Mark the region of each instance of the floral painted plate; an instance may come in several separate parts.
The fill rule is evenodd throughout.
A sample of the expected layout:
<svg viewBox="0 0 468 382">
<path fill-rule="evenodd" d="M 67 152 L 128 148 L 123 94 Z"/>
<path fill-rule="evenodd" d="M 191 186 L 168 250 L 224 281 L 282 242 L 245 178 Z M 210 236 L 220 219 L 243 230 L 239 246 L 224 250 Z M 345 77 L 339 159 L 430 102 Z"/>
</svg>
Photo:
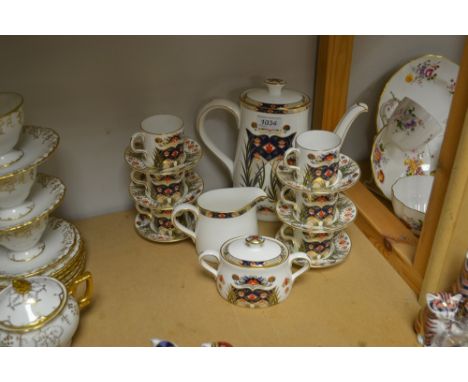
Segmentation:
<svg viewBox="0 0 468 382">
<path fill-rule="evenodd" d="M 378 134 L 374 141 L 371 154 L 371 167 L 373 176 L 375 183 L 384 196 L 390 200 L 392 197 L 392 186 L 398 178 L 403 176 L 424 175 L 433 175 L 436 169 L 439 157 L 440 149 L 443 139 L 443 135 L 439 135 L 435 137 L 428 143 L 414 150 L 408 151 L 403 151 L 396 146 L 393 142 L 386 140 L 385 127 Z"/>
<path fill-rule="evenodd" d="M 320 227 L 320 226 L 305 224 L 297 220 L 293 213 L 293 208 L 289 205 L 284 203 L 280 200 L 277 202 L 276 211 L 279 218 L 282 222 L 295 229 L 317 233 L 333 232 L 343 230 L 348 225 L 355 220 L 357 214 L 357 210 L 355 205 L 349 198 L 340 193 L 336 208 L 337 210 L 337 219 L 330 225 Z"/>
<path fill-rule="evenodd" d="M 340 154 L 338 181 L 333 185 L 329 187 L 320 189 L 314 189 L 313 193 L 317 195 L 325 195 L 327 194 L 341 192 L 350 188 L 359 180 L 361 173 L 359 166 L 356 162 L 344 154 Z M 312 192 L 310 188 L 300 183 L 296 183 L 296 172 L 285 166 L 281 163 L 279 163 L 276 170 L 277 177 L 281 183 L 293 189 L 309 193 Z"/>
<path fill-rule="evenodd" d="M 311 268 L 325 268 L 337 265 L 345 261 L 351 250 L 351 241 L 348 234 L 344 230 L 335 235 L 333 239 L 333 247 L 334 249 L 331 255 L 324 259 L 316 260 L 311 260 Z M 279 232 L 278 232 L 275 237 L 278 240 L 284 243 L 287 247 L 290 253 L 296 252 L 301 250 L 299 248 L 295 248 L 295 245 L 289 240 L 283 240 Z"/>
<path fill-rule="evenodd" d="M 455 87 L 458 75 L 459 66 L 442 56 L 434 55 L 425 55 L 409 62 L 397 71 L 386 84 L 379 99 L 376 121 L 377 132 L 381 131 L 385 125 L 385 118 L 380 118 L 384 115 L 391 115 L 396 107 L 398 103 L 392 102 L 394 98 L 401 100 L 405 97 L 411 98 L 427 110 L 438 121 L 445 131 L 446 124 Z"/>
<path fill-rule="evenodd" d="M 193 203 L 200 195 L 203 191 L 204 186 L 202 178 L 198 174 L 194 172 L 190 172 L 185 175 L 185 181 L 187 185 L 187 193 L 179 200 L 172 206 L 163 205 L 159 203 L 152 198 L 147 196 L 145 190 L 145 186 L 137 184 L 131 181 L 129 188 L 130 193 L 135 202 L 149 209 L 172 208 L 179 204 L 186 203 Z"/>
<path fill-rule="evenodd" d="M 142 154 L 138 154 L 133 152 L 130 147 L 127 147 L 124 154 L 126 162 L 134 169 L 140 171 L 152 170 L 158 172 L 158 175 L 163 175 L 172 174 L 176 172 L 187 171 L 193 169 L 202 157 L 202 150 L 200 145 L 195 141 L 186 137 L 184 144 L 184 150 L 186 154 L 186 159 L 184 163 L 177 166 L 162 170 L 155 168 L 146 166 Z"/>
</svg>

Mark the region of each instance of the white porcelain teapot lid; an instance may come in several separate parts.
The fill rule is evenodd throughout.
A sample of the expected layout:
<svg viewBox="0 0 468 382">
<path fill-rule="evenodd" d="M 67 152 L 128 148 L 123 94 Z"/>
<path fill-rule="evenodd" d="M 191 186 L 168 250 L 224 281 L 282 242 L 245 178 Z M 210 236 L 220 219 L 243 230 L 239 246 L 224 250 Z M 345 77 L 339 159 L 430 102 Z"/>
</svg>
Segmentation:
<svg viewBox="0 0 468 382">
<path fill-rule="evenodd" d="M 282 243 L 272 238 L 256 235 L 252 235 L 248 236 L 243 236 L 231 239 L 222 245 L 221 254 L 225 260 L 232 264 L 244 267 L 269 267 L 281 264 L 283 262 L 288 258 L 288 250 Z"/>
<path fill-rule="evenodd" d="M 37 276 L 26 279 L 14 279 L 11 285 L 0 292 L 0 329 L 11 331 L 27 331 L 39 328 L 52 319 L 62 310 L 67 300 L 67 291 L 61 283 L 52 278 L 41 276 Z"/>
<path fill-rule="evenodd" d="M 260 88 L 250 89 L 241 94 L 241 102 L 246 108 L 268 113 L 280 113 L 282 114 L 302 111 L 308 109 L 310 105 L 310 98 L 306 95 L 297 91 L 289 89 L 283 89 L 286 84 L 285 80 L 277 79 L 268 79 L 264 81 L 266 88 Z"/>
</svg>

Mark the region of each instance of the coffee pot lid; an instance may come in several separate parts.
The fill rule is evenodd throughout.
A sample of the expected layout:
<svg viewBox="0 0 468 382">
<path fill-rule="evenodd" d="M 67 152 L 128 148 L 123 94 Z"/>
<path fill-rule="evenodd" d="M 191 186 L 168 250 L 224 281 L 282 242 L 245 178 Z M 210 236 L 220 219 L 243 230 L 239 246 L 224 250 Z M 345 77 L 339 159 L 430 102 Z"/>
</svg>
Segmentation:
<svg viewBox="0 0 468 382">
<path fill-rule="evenodd" d="M 288 256 L 288 249 L 280 242 L 272 238 L 256 235 L 252 235 L 248 236 L 243 236 L 231 239 L 224 243 L 221 249 L 221 254 L 226 261 L 234 265 L 245 267 L 249 267 L 262 268 L 275 266 L 284 262 Z"/>
<path fill-rule="evenodd" d="M 266 113 L 283 114 L 298 112 L 306 110 L 310 107 L 310 98 L 306 95 L 297 91 L 289 89 L 282 89 L 287 83 L 281 79 L 268 79 L 264 81 L 266 88 L 260 88 L 250 89 L 241 94 L 241 103 L 247 108 Z"/>
<path fill-rule="evenodd" d="M 18 332 L 26 332 L 41 327 L 54 318 L 63 308 L 67 300 L 67 291 L 63 284 L 52 278 L 41 276 L 37 276 L 26 279 L 14 279 L 11 285 L 0 292 L 0 329 Z"/>
</svg>

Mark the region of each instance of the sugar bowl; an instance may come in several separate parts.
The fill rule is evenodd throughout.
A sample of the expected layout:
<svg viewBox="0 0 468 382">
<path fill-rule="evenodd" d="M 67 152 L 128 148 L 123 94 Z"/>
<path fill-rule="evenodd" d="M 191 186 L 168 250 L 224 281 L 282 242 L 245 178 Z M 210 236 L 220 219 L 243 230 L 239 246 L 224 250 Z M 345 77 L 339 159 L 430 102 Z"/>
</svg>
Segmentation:
<svg viewBox="0 0 468 382">
<path fill-rule="evenodd" d="M 215 277 L 218 291 L 223 298 L 234 305 L 252 308 L 263 308 L 278 304 L 288 297 L 295 279 L 310 268 L 310 259 L 305 253 L 301 252 L 290 254 L 286 246 L 279 241 L 272 238 L 254 235 L 231 238 L 221 246 L 220 252 L 212 250 L 206 250 L 199 255 L 199 263 Z M 292 272 L 292 264 L 297 261 L 302 265 L 298 270 Z M 212 261 L 214 256 L 218 263 L 217 270 L 206 261 Z"/>
<path fill-rule="evenodd" d="M 70 346 L 72 338 L 78 327 L 79 322 L 80 310 L 90 303 L 93 289 L 92 273 L 86 272 L 74 280 L 68 289 L 58 280 L 50 277 L 40 276 L 31 277 L 27 279 L 14 279 L 11 285 L 0 292 L 0 346 L 40 347 L 59 346 Z M 83 282 L 87 283 L 83 297 L 75 298 L 77 288 Z"/>
</svg>

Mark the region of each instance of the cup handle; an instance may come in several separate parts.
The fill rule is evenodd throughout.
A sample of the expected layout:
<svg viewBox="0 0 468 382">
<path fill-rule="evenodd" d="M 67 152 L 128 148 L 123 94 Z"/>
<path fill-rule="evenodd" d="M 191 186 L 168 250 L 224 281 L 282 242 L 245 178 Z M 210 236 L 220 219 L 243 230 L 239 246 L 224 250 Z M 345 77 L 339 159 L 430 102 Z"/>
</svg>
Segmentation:
<svg viewBox="0 0 468 382">
<path fill-rule="evenodd" d="M 137 203 L 135 203 L 135 207 L 139 214 L 146 215 L 152 222 L 153 218 L 153 215 L 145 209 L 142 207 Z"/>
<path fill-rule="evenodd" d="M 214 99 L 203 107 L 198 114 L 196 122 L 196 128 L 203 142 L 209 150 L 213 152 L 218 159 L 223 163 L 228 170 L 232 179 L 234 175 L 234 164 L 233 160 L 217 147 L 207 134 L 205 130 L 205 119 L 207 114 L 212 110 L 221 109 L 225 110 L 232 114 L 235 118 L 238 131 L 240 124 L 240 111 L 239 106 L 231 101 L 222 99 Z"/>
<path fill-rule="evenodd" d="M 289 147 L 291 148 L 287 149 L 283 157 L 283 165 L 288 169 L 296 171 L 297 175 L 300 170 L 301 169 L 297 166 L 292 165 L 288 164 L 288 158 L 292 153 L 298 154 L 300 153 L 299 149 L 294 147 Z"/>
<path fill-rule="evenodd" d="M 81 275 L 75 278 L 72 282 L 68 289 L 68 292 L 70 296 L 74 297 L 77 301 L 80 310 L 84 308 L 90 304 L 94 289 L 94 284 L 92 275 L 88 270 Z M 77 288 L 82 282 L 86 282 L 86 287 L 84 294 L 84 296 L 79 299 L 77 298 L 76 293 Z"/>
<path fill-rule="evenodd" d="M 137 170 L 132 170 L 130 174 L 131 181 L 138 185 L 142 185 L 146 187 L 145 188 L 147 187 L 147 182 L 145 178 L 145 180 L 142 180 L 137 177 L 137 173 L 142 172 Z M 146 178 L 146 176 L 144 177 Z"/>
<path fill-rule="evenodd" d="M 140 153 L 144 155 L 146 158 L 146 150 L 144 149 L 137 148 L 135 143 L 136 143 L 137 140 L 140 139 L 144 140 L 144 133 L 140 132 L 137 132 L 132 135 L 130 143 L 131 150 L 135 153 Z"/>
<path fill-rule="evenodd" d="M 206 250 L 200 254 L 198 258 L 201 265 L 204 268 L 209 272 L 216 278 L 218 274 L 218 270 L 214 268 L 209 264 L 208 264 L 204 258 L 205 257 L 211 256 L 216 258 L 219 265 L 220 259 L 220 257 L 218 252 L 213 250 Z"/>
<path fill-rule="evenodd" d="M 279 232 L 281 238 L 285 240 L 288 240 L 294 243 L 295 241 L 295 240 L 294 236 L 293 236 L 286 234 L 285 230 L 292 227 L 283 224 L 280 229 Z"/>
<path fill-rule="evenodd" d="M 309 269 L 311 265 L 311 263 L 310 259 L 306 253 L 302 252 L 297 252 L 289 255 L 289 266 L 291 270 L 292 266 L 292 265 L 294 261 L 299 260 L 305 260 L 303 265 L 300 269 L 293 273 L 292 274 L 292 281 L 294 282 L 297 277 L 298 277 Z"/>
<path fill-rule="evenodd" d="M 173 225 L 181 231 L 191 237 L 195 242 L 196 238 L 196 233 L 180 223 L 177 218 L 180 215 L 185 212 L 189 212 L 193 214 L 195 219 L 198 220 L 199 212 L 198 208 L 191 204 L 187 203 L 183 203 L 175 207 L 172 213 L 171 218 Z"/>
<path fill-rule="evenodd" d="M 290 189 L 287 187 L 283 187 L 281 190 L 280 195 L 280 199 L 282 203 L 291 206 L 295 211 L 299 211 L 299 209 L 297 203 L 289 200 L 286 198 L 285 193 Z"/>
<path fill-rule="evenodd" d="M 382 122 L 383 126 L 386 126 L 391 116 L 400 102 L 396 97 L 393 97 L 382 104 L 379 111 L 379 116 Z"/>
</svg>

